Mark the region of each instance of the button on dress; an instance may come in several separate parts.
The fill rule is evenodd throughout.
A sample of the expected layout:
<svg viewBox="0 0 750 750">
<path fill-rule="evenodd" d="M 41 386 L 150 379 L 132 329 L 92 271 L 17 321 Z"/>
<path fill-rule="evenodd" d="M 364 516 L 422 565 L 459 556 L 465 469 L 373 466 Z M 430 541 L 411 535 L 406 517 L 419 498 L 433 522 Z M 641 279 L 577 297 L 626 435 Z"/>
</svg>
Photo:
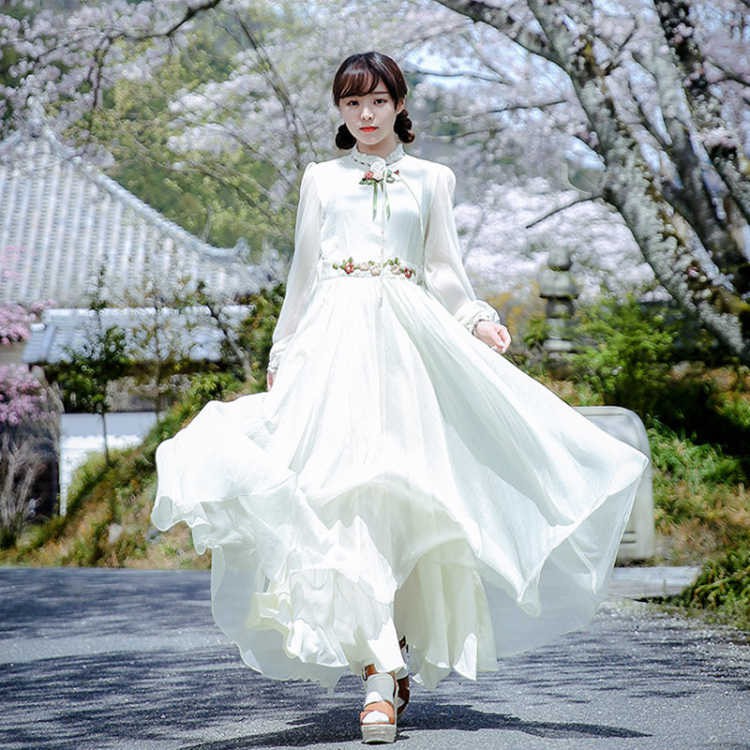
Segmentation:
<svg viewBox="0 0 750 750">
<path fill-rule="evenodd" d="M 214 619 L 251 667 L 274 679 L 308 678 L 330 688 L 344 674 L 374 662 L 381 672 L 403 666 L 397 637 L 405 635 L 410 647 L 410 670 L 429 689 L 453 671 L 469 678 L 497 668 L 498 658 L 534 648 L 587 623 L 604 597 L 615 557 L 647 460 L 642 453 L 608 435 L 470 333 L 478 320 L 498 320 L 496 311 L 475 296 L 462 264 L 452 207 L 454 176 L 448 167 L 406 154 L 400 146 L 384 160 L 357 152 L 308 166 L 303 176 L 287 292 L 274 333 L 270 367 L 276 373 L 272 390 L 226 402 L 210 401 L 190 423 L 157 449 L 158 487 L 151 521 L 162 531 L 182 520 L 190 525 L 197 551 L 212 550 L 211 596 Z"/>
</svg>

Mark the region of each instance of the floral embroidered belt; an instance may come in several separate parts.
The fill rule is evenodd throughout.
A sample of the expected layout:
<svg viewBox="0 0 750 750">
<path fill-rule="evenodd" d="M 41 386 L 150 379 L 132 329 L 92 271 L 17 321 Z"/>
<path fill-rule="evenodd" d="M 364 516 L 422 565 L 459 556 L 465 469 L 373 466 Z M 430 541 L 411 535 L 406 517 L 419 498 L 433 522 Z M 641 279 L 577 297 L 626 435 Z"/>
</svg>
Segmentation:
<svg viewBox="0 0 750 750">
<path fill-rule="evenodd" d="M 322 278 L 330 278 L 342 276 L 379 276 L 402 277 L 417 282 L 418 278 L 417 268 L 406 264 L 397 257 L 380 260 L 370 259 L 356 262 L 350 257 L 337 262 L 324 262 L 322 272 Z"/>
</svg>

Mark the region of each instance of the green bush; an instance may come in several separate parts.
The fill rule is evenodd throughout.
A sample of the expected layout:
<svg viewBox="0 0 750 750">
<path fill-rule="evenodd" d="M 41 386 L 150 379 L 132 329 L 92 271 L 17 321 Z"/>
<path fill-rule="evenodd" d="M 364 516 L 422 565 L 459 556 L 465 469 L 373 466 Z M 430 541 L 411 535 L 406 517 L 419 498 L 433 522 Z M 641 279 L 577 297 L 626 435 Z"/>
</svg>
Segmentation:
<svg viewBox="0 0 750 750">
<path fill-rule="evenodd" d="M 750 630 L 750 546 L 742 546 L 729 551 L 719 559 L 708 562 L 704 565 L 696 581 L 678 596 L 673 598 L 673 602 L 685 606 L 715 613 L 720 619 L 731 622 L 735 626 Z"/>
<path fill-rule="evenodd" d="M 274 287 L 248 296 L 240 301 L 252 307 L 250 314 L 241 322 L 237 332 L 239 346 L 251 355 L 251 365 L 254 378 L 260 383 L 265 383 L 265 373 L 268 363 L 269 354 L 272 343 L 272 336 L 284 297 L 286 287 L 282 284 L 278 284 Z M 226 361 L 237 365 L 235 356 L 228 345 L 225 342 L 222 346 L 222 357 Z"/>
<path fill-rule="evenodd" d="M 726 455 L 716 445 L 695 443 L 663 425 L 656 423 L 647 430 L 651 447 L 653 464 L 661 471 L 685 481 L 691 489 L 697 492 L 703 484 L 735 483 L 744 481 L 745 477 L 741 463 L 736 457 Z"/>
<path fill-rule="evenodd" d="M 571 363 L 577 380 L 592 389 L 604 403 L 621 405 L 634 410 L 646 420 L 653 414 L 669 385 L 669 372 L 673 357 L 673 344 L 676 331 L 660 312 L 653 313 L 641 306 L 634 297 L 629 296 L 623 301 L 607 297 L 581 310 L 579 315 L 578 334 L 580 351 L 572 357 Z"/>
<path fill-rule="evenodd" d="M 705 524 L 714 521 L 717 514 L 716 504 L 722 505 L 734 492 L 734 486 L 746 480 L 741 461 L 735 457 L 725 455 L 719 447 L 709 444 L 699 444 L 657 422 L 647 429 L 654 471 L 654 496 L 658 526 L 665 528 L 691 521 L 702 520 Z"/>
<path fill-rule="evenodd" d="M 198 374 L 191 379 L 187 394 L 182 404 L 183 408 L 187 408 L 195 412 L 199 411 L 205 404 L 212 400 L 220 400 L 228 393 L 239 389 L 242 385 L 241 381 L 231 372 L 209 372 Z"/>
</svg>

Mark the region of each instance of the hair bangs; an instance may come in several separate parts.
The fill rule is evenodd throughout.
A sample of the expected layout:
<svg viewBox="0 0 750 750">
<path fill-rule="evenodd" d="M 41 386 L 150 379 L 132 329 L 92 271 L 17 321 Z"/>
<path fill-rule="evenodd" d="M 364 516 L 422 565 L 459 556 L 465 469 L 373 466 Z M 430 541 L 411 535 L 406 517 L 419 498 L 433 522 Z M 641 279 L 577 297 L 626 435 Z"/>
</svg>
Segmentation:
<svg viewBox="0 0 750 750">
<path fill-rule="evenodd" d="M 380 82 L 380 80 L 376 73 L 367 66 L 360 63 L 351 66 L 342 72 L 337 82 L 337 89 L 334 93 L 335 103 L 337 104 L 342 98 L 363 96 L 368 94 L 375 90 Z"/>
</svg>

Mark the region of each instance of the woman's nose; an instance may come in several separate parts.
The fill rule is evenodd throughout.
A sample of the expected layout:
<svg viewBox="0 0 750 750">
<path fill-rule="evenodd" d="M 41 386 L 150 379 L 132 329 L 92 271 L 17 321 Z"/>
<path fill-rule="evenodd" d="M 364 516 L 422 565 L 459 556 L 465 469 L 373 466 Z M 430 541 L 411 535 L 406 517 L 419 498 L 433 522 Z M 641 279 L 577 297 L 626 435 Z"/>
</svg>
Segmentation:
<svg viewBox="0 0 750 750">
<path fill-rule="evenodd" d="M 366 119 L 367 120 L 372 119 L 372 113 L 370 109 L 367 106 L 363 107 L 361 115 L 362 119 Z"/>
</svg>

